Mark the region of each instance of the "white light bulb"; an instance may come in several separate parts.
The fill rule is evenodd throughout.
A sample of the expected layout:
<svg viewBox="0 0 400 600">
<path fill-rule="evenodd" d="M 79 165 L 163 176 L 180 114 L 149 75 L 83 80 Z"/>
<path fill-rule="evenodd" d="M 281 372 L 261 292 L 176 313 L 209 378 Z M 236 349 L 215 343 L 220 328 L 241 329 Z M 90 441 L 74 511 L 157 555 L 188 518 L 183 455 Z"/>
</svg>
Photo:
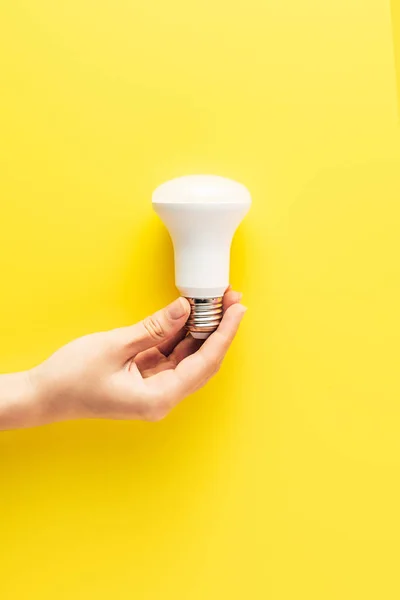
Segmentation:
<svg viewBox="0 0 400 600">
<path fill-rule="evenodd" d="M 154 209 L 161 218 L 169 231 L 173 242 L 175 258 L 175 277 L 176 285 L 182 295 L 188 298 L 191 305 L 191 313 L 186 327 L 194 338 L 203 339 L 207 337 L 217 328 L 222 316 L 222 298 L 229 284 L 230 247 L 236 229 L 250 208 L 251 198 L 249 191 L 241 184 L 223 177 L 207 175 L 194 175 L 178 178 L 164 183 L 155 190 L 152 200 Z"/>
</svg>

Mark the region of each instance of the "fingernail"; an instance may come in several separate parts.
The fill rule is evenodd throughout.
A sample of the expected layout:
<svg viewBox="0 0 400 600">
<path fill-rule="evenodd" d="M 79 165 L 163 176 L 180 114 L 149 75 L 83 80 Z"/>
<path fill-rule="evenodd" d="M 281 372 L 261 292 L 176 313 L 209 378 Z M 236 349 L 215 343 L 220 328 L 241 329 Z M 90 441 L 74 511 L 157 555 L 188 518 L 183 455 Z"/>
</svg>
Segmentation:
<svg viewBox="0 0 400 600">
<path fill-rule="evenodd" d="M 245 313 L 246 313 L 248 309 L 247 306 L 246 306 L 242 304 L 240 306 L 242 310 L 242 317 L 243 317 Z"/>
<path fill-rule="evenodd" d="M 166 308 L 168 316 L 173 320 L 177 320 L 180 319 L 188 313 L 187 305 L 186 301 L 182 298 L 178 298 Z"/>
</svg>

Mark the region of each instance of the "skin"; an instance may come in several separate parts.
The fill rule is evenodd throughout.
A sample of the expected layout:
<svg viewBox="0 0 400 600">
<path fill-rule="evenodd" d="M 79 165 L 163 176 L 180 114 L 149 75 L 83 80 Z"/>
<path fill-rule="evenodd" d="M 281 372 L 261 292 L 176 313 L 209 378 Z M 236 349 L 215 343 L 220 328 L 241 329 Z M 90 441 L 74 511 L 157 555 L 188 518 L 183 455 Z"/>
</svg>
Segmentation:
<svg viewBox="0 0 400 600">
<path fill-rule="evenodd" d="M 26 372 L 0 375 L 0 430 L 38 426 L 49 423 L 82 418 L 137 419 L 152 421 L 163 419 L 179 402 L 205 385 L 217 372 L 236 334 L 246 309 L 240 304 L 241 294 L 229 289 L 224 298 L 224 316 L 217 330 L 204 342 L 185 335 L 184 327 L 190 312 L 189 302 L 184 298 L 179 298 L 162 310 L 134 325 L 81 337 L 62 347 L 41 364 Z"/>
</svg>

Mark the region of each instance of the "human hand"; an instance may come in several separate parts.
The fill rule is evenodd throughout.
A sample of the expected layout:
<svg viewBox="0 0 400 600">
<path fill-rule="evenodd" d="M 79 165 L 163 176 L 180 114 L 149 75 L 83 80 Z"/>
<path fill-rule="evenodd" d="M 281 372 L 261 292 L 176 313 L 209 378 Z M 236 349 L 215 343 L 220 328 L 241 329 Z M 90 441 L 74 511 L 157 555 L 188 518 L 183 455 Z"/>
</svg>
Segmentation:
<svg viewBox="0 0 400 600">
<path fill-rule="evenodd" d="M 105 332 L 88 335 L 73 341 L 60 349 L 43 363 L 28 373 L 35 400 L 31 405 L 29 426 L 57 421 L 84 418 L 132 419 L 157 421 L 166 416 L 169 411 L 185 397 L 202 387 L 218 370 L 235 336 L 246 309 L 240 303 L 241 295 L 229 289 L 224 298 L 224 316 L 217 330 L 204 342 L 185 335 L 184 326 L 190 311 L 187 299 L 179 298 L 162 310 L 134 325 Z"/>
</svg>

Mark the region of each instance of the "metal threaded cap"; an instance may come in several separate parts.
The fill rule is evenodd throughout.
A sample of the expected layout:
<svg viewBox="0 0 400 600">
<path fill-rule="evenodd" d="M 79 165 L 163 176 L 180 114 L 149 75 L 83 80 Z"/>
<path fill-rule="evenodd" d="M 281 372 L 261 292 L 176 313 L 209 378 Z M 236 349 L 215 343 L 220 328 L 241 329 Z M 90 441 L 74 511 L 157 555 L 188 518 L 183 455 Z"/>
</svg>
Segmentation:
<svg viewBox="0 0 400 600">
<path fill-rule="evenodd" d="M 213 298 L 187 298 L 190 304 L 191 310 L 190 315 L 186 324 L 186 328 L 195 339 L 206 339 L 212 332 L 216 330 L 222 318 L 223 310 L 223 297 L 215 297 Z"/>
</svg>

